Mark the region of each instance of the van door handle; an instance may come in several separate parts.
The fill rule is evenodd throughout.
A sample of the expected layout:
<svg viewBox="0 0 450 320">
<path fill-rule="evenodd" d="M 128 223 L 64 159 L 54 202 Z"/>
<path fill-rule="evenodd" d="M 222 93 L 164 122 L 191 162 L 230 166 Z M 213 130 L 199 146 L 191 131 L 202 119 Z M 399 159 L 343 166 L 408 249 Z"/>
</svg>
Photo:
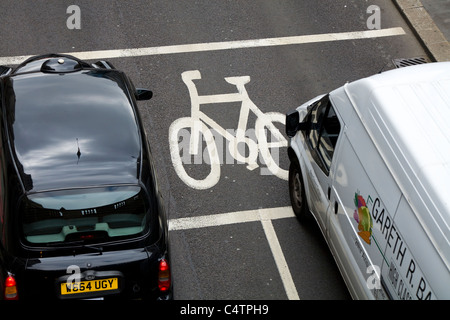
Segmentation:
<svg viewBox="0 0 450 320">
<path fill-rule="evenodd" d="M 338 202 L 336 201 L 335 200 L 334 209 L 335 214 L 339 213 L 338 212 Z"/>
</svg>

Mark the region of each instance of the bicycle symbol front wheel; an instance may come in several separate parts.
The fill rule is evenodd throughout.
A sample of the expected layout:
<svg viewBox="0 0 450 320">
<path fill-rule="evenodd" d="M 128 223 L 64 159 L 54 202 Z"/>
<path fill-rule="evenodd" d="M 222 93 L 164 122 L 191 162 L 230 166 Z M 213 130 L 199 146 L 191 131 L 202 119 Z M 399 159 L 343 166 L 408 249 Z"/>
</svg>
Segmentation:
<svg viewBox="0 0 450 320">
<path fill-rule="evenodd" d="M 213 134 L 204 123 L 191 117 L 184 117 L 176 120 L 172 123 L 169 129 L 169 141 L 171 158 L 176 172 L 182 181 L 192 188 L 202 190 L 210 188 L 217 184 L 220 178 L 220 161 L 216 145 Z M 200 142 L 205 141 L 208 153 L 209 161 L 204 161 L 203 156 L 202 149 L 198 147 L 198 152 L 200 152 L 200 160 L 202 164 L 206 164 L 210 166 L 210 171 L 206 177 L 197 179 L 191 176 L 186 170 L 186 163 L 182 160 L 186 160 L 185 155 L 181 156 L 181 151 L 185 152 L 187 150 L 191 156 L 193 153 L 190 142 L 191 136 L 194 132 L 198 132 L 199 134 L 203 135 L 203 139 L 199 139 Z M 179 142 L 180 133 L 185 135 L 183 141 Z M 194 126 L 200 130 L 193 130 Z"/>
</svg>

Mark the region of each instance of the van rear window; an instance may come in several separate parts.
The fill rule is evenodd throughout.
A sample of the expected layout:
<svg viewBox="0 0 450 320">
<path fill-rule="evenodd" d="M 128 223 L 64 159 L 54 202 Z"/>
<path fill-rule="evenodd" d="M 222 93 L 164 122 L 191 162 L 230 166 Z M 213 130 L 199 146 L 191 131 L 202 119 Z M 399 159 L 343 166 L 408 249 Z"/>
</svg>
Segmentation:
<svg viewBox="0 0 450 320">
<path fill-rule="evenodd" d="M 63 244 L 75 241 L 102 242 L 140 235 L 147 231 L 147 226 L 149 219 L 149 207 L 146 194 L 139 186 L 121 186 L 117 187 L 107 187 L 46 192 L 29 195 L 21 204 L 22 226 L 23 236 L 28 244 Z"/>
</svg>

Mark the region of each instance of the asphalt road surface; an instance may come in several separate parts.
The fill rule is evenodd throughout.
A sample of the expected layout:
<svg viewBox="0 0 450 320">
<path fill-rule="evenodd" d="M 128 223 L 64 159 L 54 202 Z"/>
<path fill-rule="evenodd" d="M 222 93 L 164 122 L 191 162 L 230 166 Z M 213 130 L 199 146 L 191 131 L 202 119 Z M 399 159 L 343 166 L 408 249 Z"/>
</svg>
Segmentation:
<svg viewBox="0 0 450 320">
<path fill-rule="evenodd" d="M 9 1 L 1 0 L 0 5 L 0 64 L 16 64 L 24 56 L 53 52 L 70 53 L 90 61 L 105 59 L 128 74 L 136 86 L 148 88 L 154 92 L 153 99 L 139 105 L 150 141 L 163 196 L 170 215 L 172 272 L 176 299 L 350 299 L 349 294 L 321 233 L 313 221 L 302 225 L 293 216 L 290 206 L 287 181 L 282 177 L 288 167 L 286 147 L 278 147 L 275 131 L 285 132 L 279 117 L 308 100 L 353 80 L 393 68 L 391 59 L 425 56 L 425 53 L 391 1 L 385 0 L 259 0 L 179 0 L 131 0 Z M 190 136 L 193 120 L 201 118 L 203 125 L 197 127 L 206 139 L 211 134 L 216 138 L 200 144 L 200 156 L 189 156 Z M 261 153 L 265 150 L 272 150 L 271 156 L 279 170 L 270 169 Z M 250 140 L 237 144 L 238 153 L 234 154 L 234 136 L 242 133 Z M 190 90 L 181 75 L 198 76 Z M 379 17 L 367 8 L 374 4 L 381 9 Z M 171 150 L 177 155 L 180 148 L 183 152 L 179 160 L 171 158 Z M 217 166 L 211 153 L 214 148 L 220 161 Z M 274 148 L 268 149 L 267 140 L 275 142 Z M 247 81 L 240 90 L 236 85 L 243 80 Z M 262 126 L 264 134 L 258 134 L 257 126 Z"/>
</svg>

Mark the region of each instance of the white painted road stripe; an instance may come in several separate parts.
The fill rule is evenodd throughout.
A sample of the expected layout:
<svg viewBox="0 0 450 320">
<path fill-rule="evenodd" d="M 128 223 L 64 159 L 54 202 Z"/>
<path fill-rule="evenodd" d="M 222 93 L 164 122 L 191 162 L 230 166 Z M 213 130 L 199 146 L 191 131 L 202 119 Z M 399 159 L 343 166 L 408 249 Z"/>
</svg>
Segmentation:
<svg viewBox="0 0 450 320">
<path fill-rule="evenodd" d="M 278 270 L 284 287 L 289 300 L 299 300 L 299 296 L 281 247 L 271 220 L 295 217 L 291 207 L 279 207 L 277 208 L 271 208 L 243 211 L 210 215 L 172 219 L 169 220 L 169 230 L 171 231 L 192 229 L 250 222 L 261 221 L 262 225 Z"/>
<path fill-rule="evenodd" d="M 83 60 L 91 60 L 130 57 L 184 53 L 225 50 L 234 49 L 264 47 L 290 45 L 322 42 L 363 39 L 404 35 L 406 34 L 402 27 L 398 27 L 385 29 L 357 31 L 351 32 L 333 33 L 272 38 L 249 40 L 243 40 L 220 42 L 174 45 L 155 47 L 92 51 L 71 52 L 67 53 L 75 56 Z M 0 57 L 0 65 L 17 65 L 33 55 Z"/>
<path fill-rule="evenodd" d="M 271 219 L 262 219 L 261 222 L 274 258 L 276 264 L 282 280 L 282 282 L 289 300 L 300 300 L 295 284 L 293 280 L 288 266 L 283 253 L 281 246 L 279 242 L 274 228 Z"/>
<path fill-rule="evenodd" d="M 291 207 L 286 207 L 270 208 L 251 210 L 226 213 L 217 214 L 173 219 L 169 219 L 169 230 L 171 231 L 191 229 L 224 225 L 258 221 L 265 220 L 271 220 L 295 217 Z"/>
</svg>

